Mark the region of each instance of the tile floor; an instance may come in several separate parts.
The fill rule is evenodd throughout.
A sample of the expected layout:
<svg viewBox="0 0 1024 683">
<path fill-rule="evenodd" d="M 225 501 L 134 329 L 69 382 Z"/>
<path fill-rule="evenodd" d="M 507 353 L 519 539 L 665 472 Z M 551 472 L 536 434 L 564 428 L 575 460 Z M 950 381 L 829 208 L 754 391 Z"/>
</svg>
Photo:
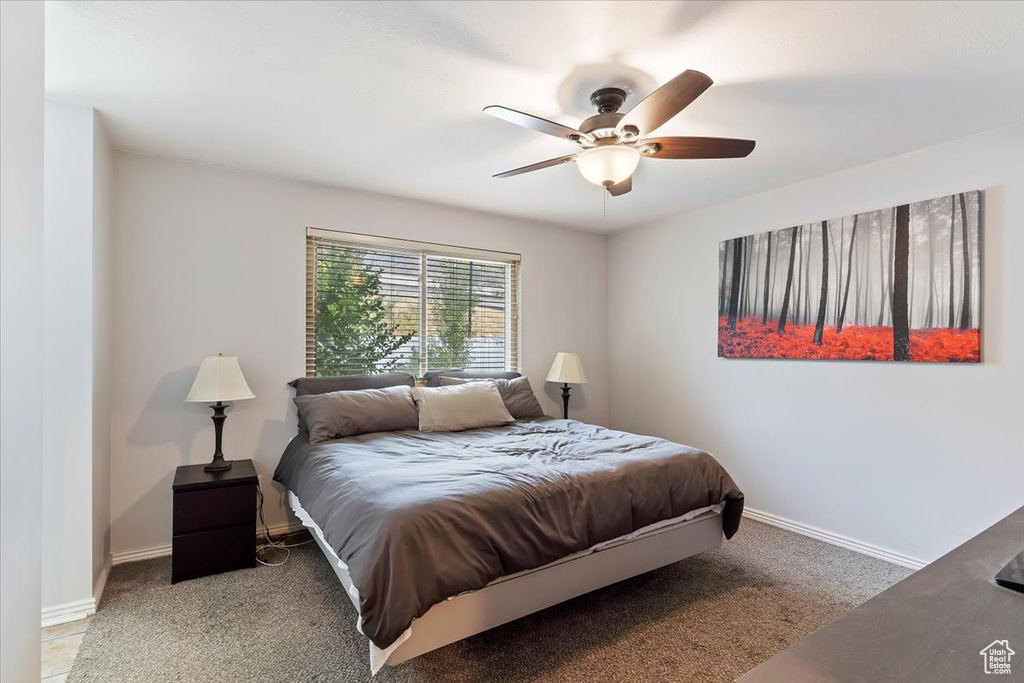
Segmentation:
<svg viewBox="0 0 1024 683">
<path fill-rule="evenodd" d="M 41 640 L 41 669 L 42 683 L 63 683 L 76 657 L 91 617 L 42 629 Z"/>
</svg>

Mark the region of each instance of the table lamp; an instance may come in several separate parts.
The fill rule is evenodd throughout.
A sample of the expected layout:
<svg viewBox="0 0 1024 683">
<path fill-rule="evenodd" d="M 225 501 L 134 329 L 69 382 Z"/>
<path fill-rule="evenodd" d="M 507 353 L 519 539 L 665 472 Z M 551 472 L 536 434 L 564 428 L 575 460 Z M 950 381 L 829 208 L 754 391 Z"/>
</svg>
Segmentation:
<svg viewBox="0 0 1024 683">
<path fill-rule="evenodd" d="M 223 425 L 226 419 L 225 410 L 228 406 L 223 402 L 250 399 L 254 397 L 242 374 L 236 357 L 226 357 L 221 354 L 217 356 L 205 358 L 202 362 L 190 391 L 185 400 L 189 402 L 200 402 L 213 403 L 212 408 L 214 412 L 212 418 L 215 428 L 215 451 L 212 461 L 203 469 L 208 472 L 226 471 L 231 468 L 232 463 L 224 458 L 222 451 L 222 441 Z"/>
<path fill-rule="evenodd" d="M 570 395 L 570 384 L 584 384 L 588 381 L 578 354 L 571 352 L 558 352 L 545 381 L 562 383 L 563 419 L 568 419 L 568 406 Z"/>
</svg>

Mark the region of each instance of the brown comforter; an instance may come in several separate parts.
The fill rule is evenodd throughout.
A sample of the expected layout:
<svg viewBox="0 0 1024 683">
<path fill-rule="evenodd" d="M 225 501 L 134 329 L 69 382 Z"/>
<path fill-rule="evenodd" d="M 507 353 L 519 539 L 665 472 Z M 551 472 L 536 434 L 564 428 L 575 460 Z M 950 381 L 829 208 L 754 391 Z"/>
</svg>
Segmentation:
<svg viewBox="0 0 1024 683">
<path fill-rule="evenodd" d="M 543 419 L 457 433 L 385 432 L 340 439 L 313 446 L 300 434 L 288 446 L 273 477 L 294 492 L 347 568 L 359 594 L 363 633 L 379 648 L 386 648 L 433 605 L 449 597 L 480 588 L 502 576 L 537 567 L 655 523 L 724 501 L 723 530 L 727 538 L 737 532 L 744 497 L 726 471 L 708 453 L 664 440 L 615 431 L 570 420 Z"/>
</svg>

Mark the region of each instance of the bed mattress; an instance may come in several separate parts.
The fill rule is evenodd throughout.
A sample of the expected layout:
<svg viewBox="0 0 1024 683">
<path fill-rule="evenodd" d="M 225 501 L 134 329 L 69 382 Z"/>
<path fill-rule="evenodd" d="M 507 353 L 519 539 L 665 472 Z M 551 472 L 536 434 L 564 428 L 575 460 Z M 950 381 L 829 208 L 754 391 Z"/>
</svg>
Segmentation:
<svg viewBox="0 0 1024 683">
<path fill-rule="evenodd" d="M 574 421 L 543 418 L 500 427 L 442 434 L 413 431 L 367 434 L 311 446 L 301 434 L 288 446 L 274 477 L 301 500 L 303 509 L 345 568 L 356 594 L 362 632 L 383 652 L 396 643 L 416 618 L 447 598 L 482 588 L 499 579 L 541 567 L 666 522 L 721 505 L 722 529 L 727 538 L 735 534 L 742 510 L 742 494 L 724 469 L 707 453 L 667 441 L 620 432 Z"/>
<path fill-rule="evenodd" d="M 720 504 L 692 511 L 682 516 L 650 525 L 639 530 L 565 557 L 538 568 L 527 570 L 495 579 L 487 587 L 506 582 L 527 575 L 537 573 L 591 554 L 618 547 L 651 535 L 672 530 L 693 521 L 720 515 L 725 503 Z M 358 591 L 352 583 L 348 568 L 326 541 L 323 532 L 302 506 L 301 502 L 293 491 L 287 491 L 287 497 L 290 508 L 308 530 L 327 558 L 343 586 L 358 615 L 355 627 L 362 633 L 362 618 L 359 614 L 360 598 Z M 376 674 L 388 661 L 392 653 L 407 640 L 412 637 L 416 620 L 386 649 L 379 648 L 369 641 L 369 657 L 371 673 Z M 453 596 L 445 599 L 451 600 L 459 596 Z"/>
</svg>

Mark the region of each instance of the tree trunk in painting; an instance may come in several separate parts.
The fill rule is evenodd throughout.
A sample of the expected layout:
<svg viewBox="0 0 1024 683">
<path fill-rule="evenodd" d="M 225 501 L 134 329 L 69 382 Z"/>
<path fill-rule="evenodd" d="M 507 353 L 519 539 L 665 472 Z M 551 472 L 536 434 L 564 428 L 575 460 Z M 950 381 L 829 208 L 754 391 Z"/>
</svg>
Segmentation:
<svg viewBox="0 0 1024 683">
<path fill-rule="evenodd" d="M 747 255 L 745 248 L 745 238 L 739 238 L 738 251 L 738 262 L 736 266 L 739 272 L 739 276 L 732 276 L 739 281 L 736 312 L 738 321 L 741 316 L 743 274 L 746 267 Z"/>
<path fill-rule="evenodd" d="M 840 305 L 841 286 L 843 281 L 843 273 L 844 273 L 842 257 L 844 253 L 845 245 L 844 219 L 840 219 L 839 234 L 840 232 L 840 240 L 838 244 L 838 251 L 836 250 L 837 246 L 836 241 L 832 241 L 833 255 L 835 259 L 835 267 L 837 276 L 836 281 L 837 285 L 835 295 L 833 314 L 834 323 L 838 325 L 838 320 Z"/>
<path fill-rule="evenodd" d="M 750 307 L 750 314 L 756 317 L 756 312 L 758 288 L 760 282 L 761 264 L 760 259 L 762 239 L 760 233 L 757 236 L 754 252 L 755 268 L 753 284 L 753 294 Z"/>
<path fill-rule="evenodd" d="M 963 280 L 963 288 L 960 323 L 960 330 L 966 330 L 970 328 L 971 314 L 971 292 L 970 288 L 971 272 L 967 212 L 964 193 L 959 193 L 959 201 L 961 210 L 962 228 Z"/>
<path fill-rule="evenodd" d="M 810 317 L 810 281 L 811 259 L 811 244 L 813 236 L 811 226 L 809 223 L 808 227 L 806 243 L 808 256 L 806 260 L 805 281 L 804 287 L 805 291 L 805 297 L 806 301 L 804 307 L 804 315 L 802 324 L 808 324 Z"/>
<path fill-rule="evenodd" d="M 802 296 L 802 288 L 803 256 L 804 252 L 802 238 L 802 226 L 797 226 L 796 237 L 799 253 L 796 271 L 796 289 L 795 308 L 793 318 L 794 324 L 799 325 L 800 323 Z"/>
<path fill-rule="evenodd" d="M 754 310 L 756 306 L 757 286 L 756 269 L 758 257 L 758 241 L 752 237 L 751 240 L 750 257 L 748 267 L 748 275 L 747 304 L 744 318 L 754 315 Z"/>
<path fill-rule="evenodd" d="M 722 247 L 722 255 L 720 273 L 721 271 L 721 278 L 719 292 L 719 315 L 723 315 L 725 311 L 726 278 L 728 262 L 728 246 Z"/>
<path fill-rule="evenodd" d="M 871 255 L 871 243 L 869 234 L 867 239 L 862 240 L 863 244 L 861 252 L 862 268 L 863 272 L 860 281 L 862 284 L 858 291 L 858 295 L 862 297 L 862 307 L 859 322 L 860 325 L 868 325 L 870 320 L 870 299 L 869 295 Z M 860 293 L 863 287 L 863 294 Z"/>
<path fill-rule="evenodd" d="M 914 305 L 916 285 L 916 241 L 914 233 L 914 223 L 912 214 L 909 223 L 909 252 L 908 283 L 908 320 L 910 329 L 914 328 Z"/>
<path fill-rule="evenodd" d="M 862 253 L 863 264 L 862 265 L 863 272 L 861 279 L 863 289 L 862 298 L 862 307 L 860 321 L 860 325 L 870 325 L 870 309 L 869 305 L 870 301 L 869 293 L 871 256 L 871 242 L 869 234 L 867 239 L 862 240 L 863 244 Z"/>
<path fill-rule="evenodd" d="M 948 262 L 949 270 L 949 284 L 948 289 L 949 293 L 948 314 L 948 328 L 952 330 L 955 326 L 954 300 L 955 296 L 954 282 L 955 278 L 954 265 L 954 244 L 956 208 L 955 203 L 955 196 L 950 195 L 950 218 Z"/>
<path fill-rule="evenodd" d="M 861 294 L 863 287 L 863 270 L 862 263 L 864 256 L 864 250 L 861 246 L 856 253 L 856 257 L 855 261 L 856 267 L 853 269 L 856 274 L 856 285 L 854 289 L 854 304 L 852 322 L 854 326 L 862 324 L 863 318 L 861 310 Z M 851 250 L 855 241 L 856 227 L 857 219 L 855 215 L 854 233 L 851 237 Z M 870 240 L 870 232 L 868 236 Z"/>
<path fill-rule="evenodd" d="M 931 216 L 932 202 L 928 202 L 928 206 L 926 216 L 928 230 L 929 256 L 928 301 L 925 315 L 924 328 L 930 328 L 933 326 L 935 307 L 935 280 L 934 275 L 935 261 L 934 244 L 935 236 Z"/>
<path fill-rule="evenodd" d="M 797 227 L 793 227 L 790 234 L 791 238 L 789 262 L 786 282 L 778 327 L 778 332 L 781 333 L 785 331 L 785 327 L 788 316 L 793 277 L 796 249 Z"/>
<path fill-rule="evenodd" d="M 757 251 L 755 247 L 754 237 L 752 233 L 752 237 L 746 238 L 746 256 L 743 261 L 743 309 L 741 317 L 745 317 L 751 314 L 751 281 L 754 280 L 754 263 L 757 259 Z"/>
<path fill-rule="evenodd" d="M 848 255 L 848 260 L 846 270 L 846 280 L 836 331 L 837 335 L 841 333 L 845 319 L 850 287 L 851 276 L 853 271 L 852 265 L 853 261 L 854 247 L 856 243 L 856 236 L 859 216 L 855 215 L 851 234 L 851 238 Z"/>
<path fill-rule="evenodd" d="M 751 314 L 751 281 L 754 277 L 753 268 L 753 263 L 755 259 L 754 238 L 753 233 L 752 236 L 746 239 L 746 256 L 743 260 L 743 308 L 740 315 L 741 319 Z"/>
<path fill-rule="evenodd" d="M 891 212 L 890 229 L 890 241 L 889 258 L 887 266 L 888 270 L 888 306 L 890 325 L 892 324 L 893 317 L 892 302 L 892 298 L 894 274 L 894 253 L 895 239 L 896 217 L 896 208 L 894 207 Z"/>
<path fill-rule="evenodd" d="M 745 288 L 747 280 L 747 267 L 749 256 L 747 252 L 748 244 L 748 237 L 745 236 L 741 238 L 741 261 L 743 264 L 740 277 L 740 288 L 739 301 L 737 311 L 737 318 L 742 320 L 744 306 L 746 301 Z"/>
<path fill-rule="evenodd" d="M 772 247 L 772 232 L 767 232 L 767 251 L 765 269 L 763 301 L 763 305 L 762 324 L 767 326 L 769 298 L 769 280 L 771 259 Z"/>
<path fill-rule="evenodd" d="M 894 259 L 894 272 L 892 301 L 893 331 L 893 359 L 899 361 L 910 360 L 910 350 L 908 308 L 909 223 L 910 215 L 910 205 L 901 205 L 896 208 Z"/>
<path fill-rule="evenodd" d="M 735 331 L 738 305 L 741 275 L 742 259 L 741 253 L 742 249 L 742 241 L 740 237 L 733 240 L 733 261 L 731 283 L 731 288 L 729 297 L 728 314 L 728 324 L 731 330 Z"/>
<path fill-rule="evenodd" d="M 820 295 L 817 320 L 813 341 L 816 345 L 821 345 L 823 340 L 823 333 L 828 301 L 828 288 L 829 262 L 828 255 L 829 247 L 828 238 L 829 234 L 827 221 L 822 221 L 821 225 L 822 235 L 822 274 Z"/>
<path fill-rule="evenodd" d="M 887 305 L 886 300 L 888 292 L 886 285 L 886 270 L 884 262 L 885 239 L 884 238 L 886 230 L 883 226 L 883 217 L 886 212 L 879 212 L 878 216 L 879 222 L 879 278 L 881 282 L 880 287 L 880 298 L 879 311 L 876 326 L 881 327 L 884 323 L 884 312 Z"/>
</svg>

